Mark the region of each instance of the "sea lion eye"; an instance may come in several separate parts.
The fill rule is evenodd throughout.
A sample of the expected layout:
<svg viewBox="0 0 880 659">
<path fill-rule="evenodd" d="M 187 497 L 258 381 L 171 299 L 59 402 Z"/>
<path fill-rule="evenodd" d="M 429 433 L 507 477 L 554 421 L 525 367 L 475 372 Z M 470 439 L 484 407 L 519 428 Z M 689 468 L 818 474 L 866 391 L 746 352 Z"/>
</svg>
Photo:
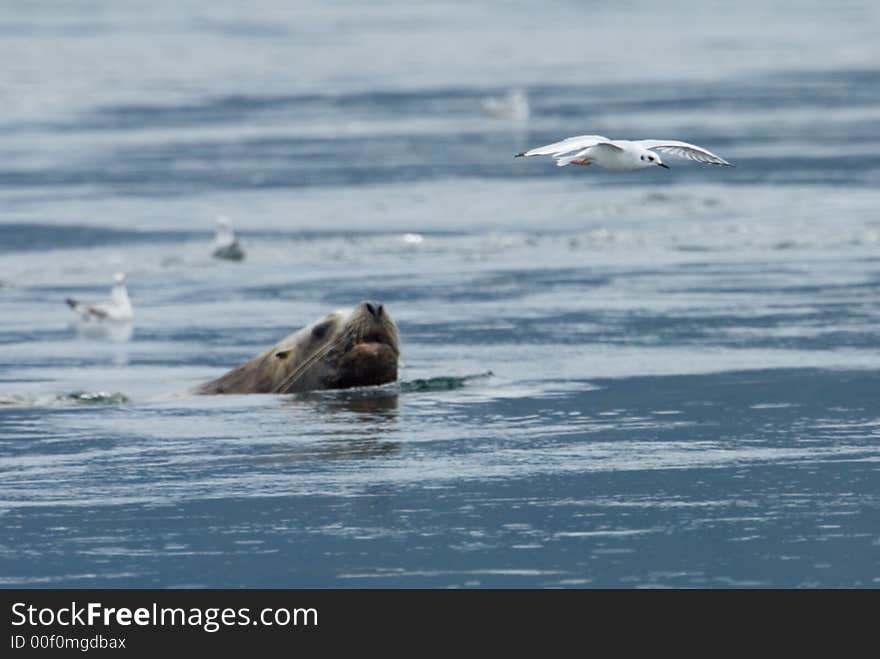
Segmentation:
<svg viewBox="0 0 880 659">
<path fill-rule="evenodd" d="M 648 158 L 651 162 L 652 160 L 653 162 L 654 158 L 653 156 L 649 156 Z"/>
<path fill-rule="evenodd" d="M 645 157 L 644 156 L 640 156 L 640 160 L 644 161 L 645 159 Z"/>
<path fill-rule="evenodd" d="M 324 322 L 314 327 L 311 333 L 312 340 L 319 340 L 323 338 L 326 334 L 328 330 L 331 323 L 329 322 Z"/>
</svg>

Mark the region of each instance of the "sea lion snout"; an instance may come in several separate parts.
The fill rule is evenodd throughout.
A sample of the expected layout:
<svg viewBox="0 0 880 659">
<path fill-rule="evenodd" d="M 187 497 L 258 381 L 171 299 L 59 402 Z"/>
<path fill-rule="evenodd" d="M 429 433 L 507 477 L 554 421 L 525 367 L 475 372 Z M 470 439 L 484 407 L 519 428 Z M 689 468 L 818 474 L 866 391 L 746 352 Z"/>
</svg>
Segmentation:
<svg viewBox="0 0 880 659">
<path fill-rule="evenodd" d="M 399 350 L 396 326 L 383 305 L 374 301 L 364 301 L 355 307 L 349 321 L 354 331 L 354 346 L 377 343 L 390 347 L 395 353 Z"/>
<path fill-rule="evenodd" d="M 326 379 L 324 384 L 328 388 L 347 388 L 359 386 L 378 385 L 391 382 L 397 379 L 397 353 L 393 347 L 385 343 L 369 341 L 358 344 L 342 357 Z"/>
<path fill-rule="evenodd" d="M 367 311 L 374 319 L 378 320 L 382 317 L 384 309 L 383 305 L 375 302 L 368 302 L 370 301 L 362 303 Z"/>
</svg>

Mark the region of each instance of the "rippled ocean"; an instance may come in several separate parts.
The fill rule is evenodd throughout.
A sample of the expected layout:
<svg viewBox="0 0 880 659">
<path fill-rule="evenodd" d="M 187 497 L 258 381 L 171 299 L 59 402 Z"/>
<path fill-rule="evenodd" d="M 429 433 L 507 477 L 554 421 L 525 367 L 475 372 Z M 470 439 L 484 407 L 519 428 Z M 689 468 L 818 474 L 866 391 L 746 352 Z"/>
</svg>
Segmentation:
<svg viewBox="0 0 880 659">
<path fill-rule="evenodd" d="M 0 451 L 0 585 L 7 587 L 387 587 L 880 587 L 880 54 L 878 2 L 685 2 L 322 1 L 9 3 L 0 6 Z M 184 397 L 176 393 L 215 377 L 329 310 L 379 300 L 397 321 L 403 342 L 400 382 L 380 387 L 285 396 Z M 586 132 L 617 138 L 672 138 L 700 144 L 736 164 L 724 169 L 667 158 L 672 169 L 625 173 L 512 157 L 520 150 Z M 63 300 L 104 298 L 117 271 L 126 272 L 136 321 L 123 331 L 81 326 Z M 482 102 L 516 88 L 526 90 L 532 109 L 527 121 L 487 116 Z M 211 258 L 211 239 L 219 216 L 230 218 L 247 256 L 240 263 Z"/>
</svg>

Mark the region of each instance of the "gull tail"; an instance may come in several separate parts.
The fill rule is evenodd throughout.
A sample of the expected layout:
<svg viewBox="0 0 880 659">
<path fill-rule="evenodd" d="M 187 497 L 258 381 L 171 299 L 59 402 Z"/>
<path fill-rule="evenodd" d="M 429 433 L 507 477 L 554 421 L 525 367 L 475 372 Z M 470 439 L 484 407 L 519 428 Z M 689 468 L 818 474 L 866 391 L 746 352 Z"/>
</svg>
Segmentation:
<svg viewBox="0 0 880 659">
<path fill-rule="evenodd" d="M 575 155 L 556 157 L 556 164 L 559 168 L 567 165 L 574 161 L 579 159 L 579 154 L 573 154 Z M 526 156 L 537 155 L 542 155 L 544 154 L 532 153 L 526 151 L 515 154 L 515 158 Z"/>
<path fill-rule="evenodd" d="M 65 300 L 69 307 L 83 318 L 88 319 L 95 317 L 102 317 L 102 314 L 94 307 L 90 305 L 71 298 Z"/>
</svg>

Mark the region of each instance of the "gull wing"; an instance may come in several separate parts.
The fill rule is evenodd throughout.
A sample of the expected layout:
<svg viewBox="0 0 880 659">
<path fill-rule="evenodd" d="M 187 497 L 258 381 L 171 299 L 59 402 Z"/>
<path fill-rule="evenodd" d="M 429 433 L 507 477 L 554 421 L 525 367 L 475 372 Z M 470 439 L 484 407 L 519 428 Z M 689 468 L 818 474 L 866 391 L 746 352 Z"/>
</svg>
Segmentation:
<svg viewBox="0 0 880 659">
<path fill-rule="evenodd" d="M 719 156 L 701 147 L 686 142 L 671 140 L 641 140 L 632 142 L 632 143 L 647 149 L 682 158 L 689 159 L 707 164 L 726 166 L 731 166 L 731 164 Z"/>
<path fill-rule="evenodd" d="M 622 151 L 622 148 L 614 144 L 603 142 L 599 142 L 584 149 L 573 153 L 568 153 L 564 155 L 558 155 L 554 156 L 558 167 L 563 167 L 573 162 L 585 159 L 587 160 L 600 154 L 604 151 L 609 152 Z"/>
<path fill-rule="evenodd" d="M 70 307 L 84 318 L 94 317 L 102 319 L 108 317 L 108 313 L 104 304 L 86 304 L 73 299 L 69 299 L 65 300 Z"/>
<path fill-rule="evenodd" d="M 514 157 L 544 155 L 560 156 L 581 151 L 600 144 L 608 146 L 618 150 L 623 150 L 606 137 L 595 135 L 582 135 L 564 139 L 558 142 L 535 148 L 518 154 Z"/>
</svg>

